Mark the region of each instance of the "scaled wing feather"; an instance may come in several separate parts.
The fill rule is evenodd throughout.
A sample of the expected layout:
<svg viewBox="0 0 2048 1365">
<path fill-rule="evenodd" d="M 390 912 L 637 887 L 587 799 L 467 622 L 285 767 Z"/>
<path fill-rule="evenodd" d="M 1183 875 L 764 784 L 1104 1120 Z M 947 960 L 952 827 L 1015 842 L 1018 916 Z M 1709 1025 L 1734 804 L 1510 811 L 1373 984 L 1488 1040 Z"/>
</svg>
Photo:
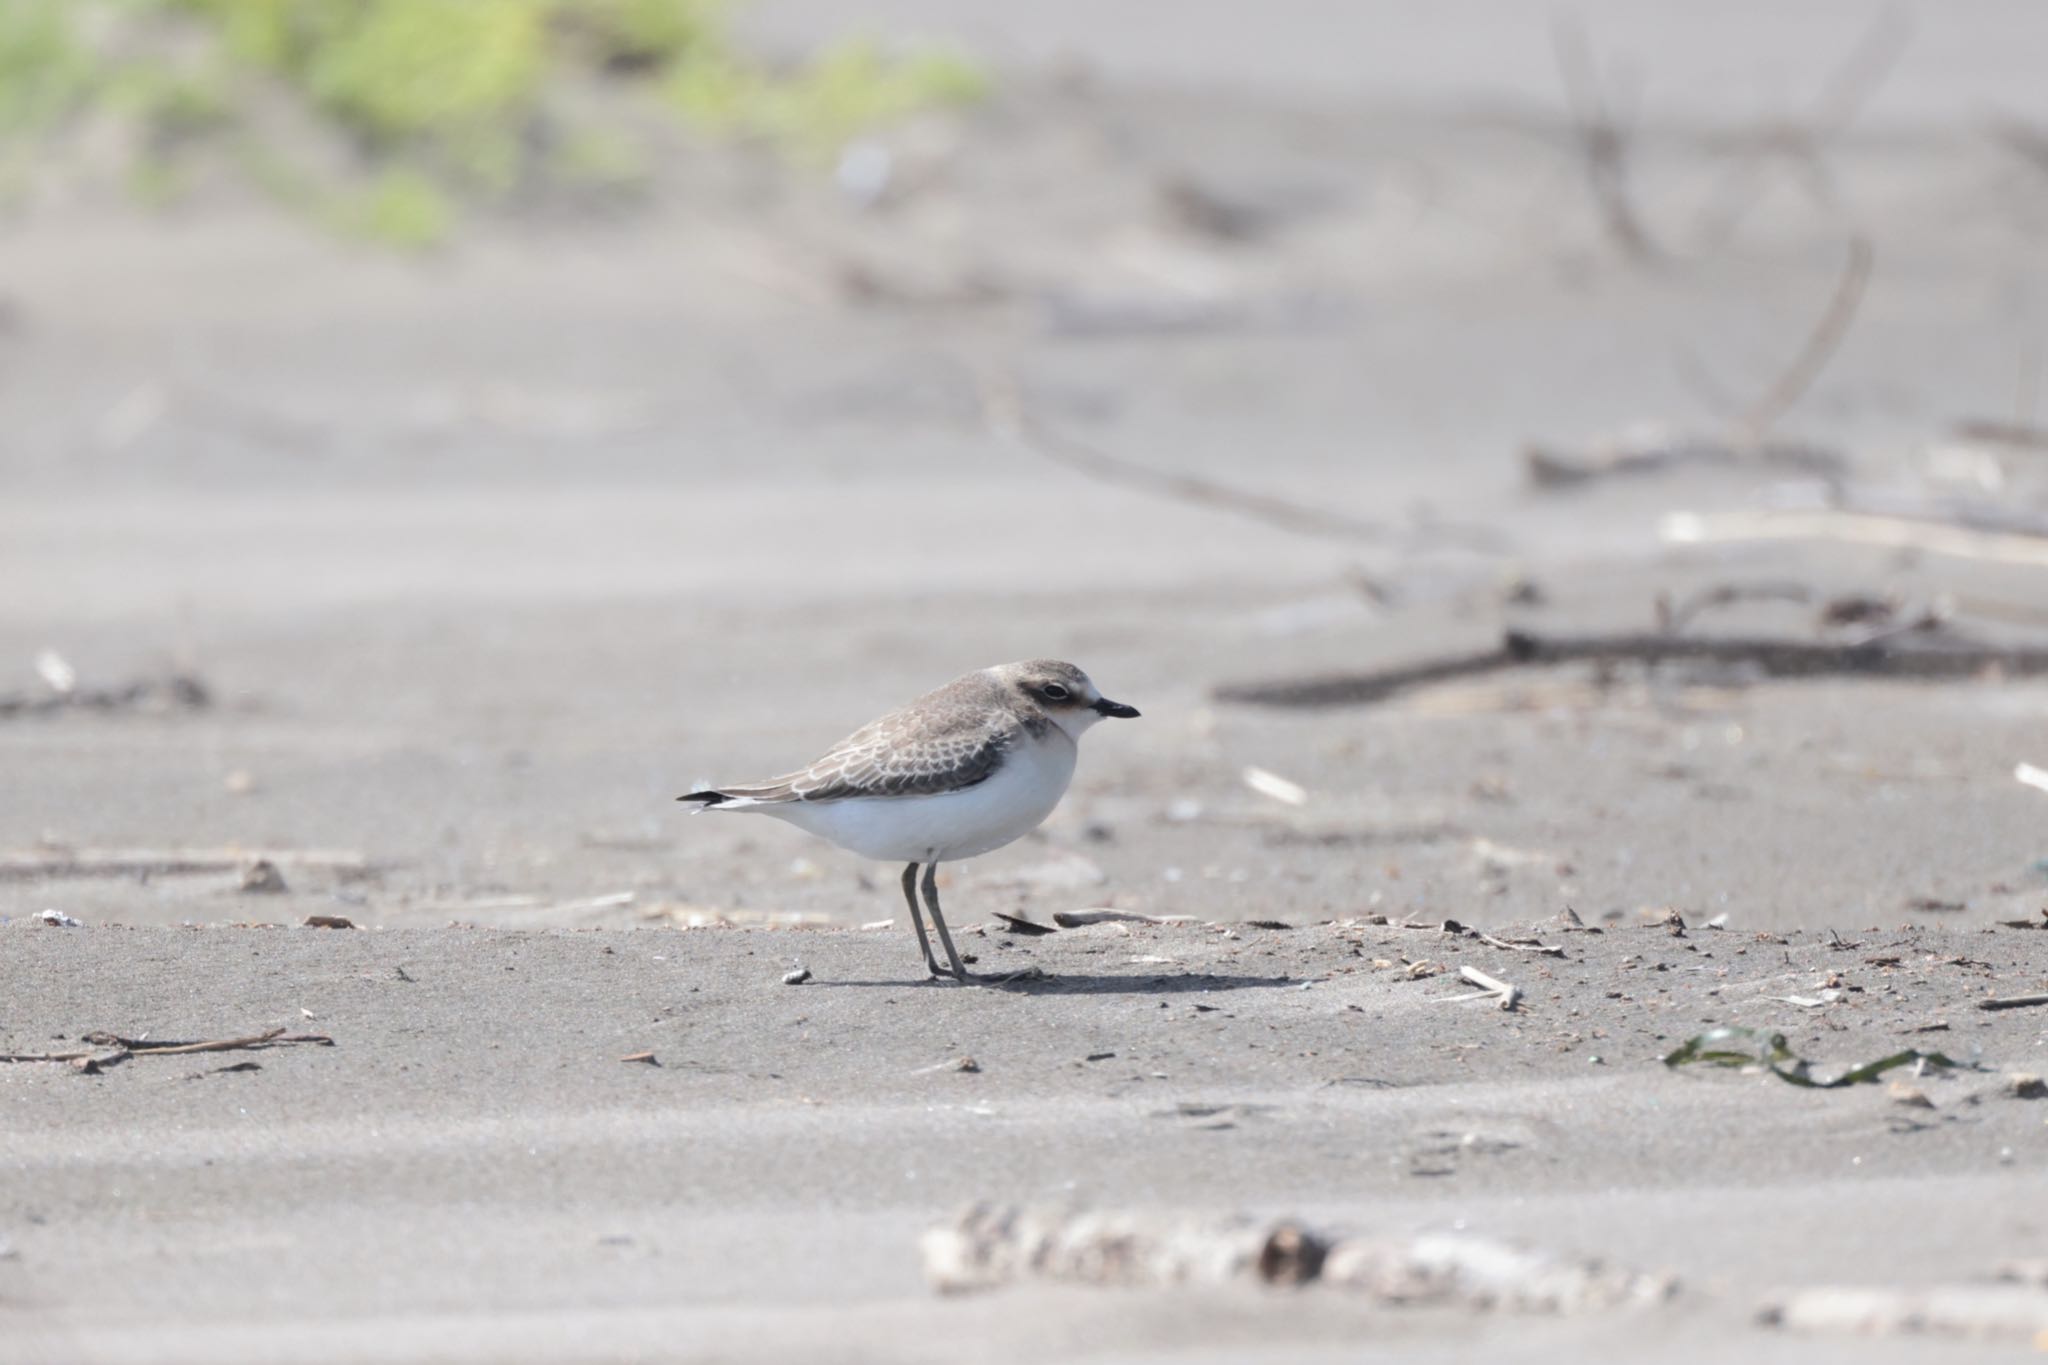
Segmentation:
<svg viewBox="0 0 2048 1365">
<path fill-rule="evenodd" d="M 831 801 L 858 797 L 932 795 L 974 786 L 992 776 L 1022 729 L 1013 719 L 964 709 L 941 715 L 913 718 L 904 712 L 892 713 L 853 733 L 800 773 L 753 786 L 723 788 L 728 795 L 766 803 Z"/>
</svg>

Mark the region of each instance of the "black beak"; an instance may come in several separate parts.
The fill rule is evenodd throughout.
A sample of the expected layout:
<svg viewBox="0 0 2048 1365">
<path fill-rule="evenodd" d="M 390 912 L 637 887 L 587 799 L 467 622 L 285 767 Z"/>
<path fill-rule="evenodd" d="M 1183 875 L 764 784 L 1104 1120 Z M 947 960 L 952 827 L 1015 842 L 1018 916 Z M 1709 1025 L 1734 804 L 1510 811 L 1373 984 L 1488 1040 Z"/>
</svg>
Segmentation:
<svg viewBox="0 0 2048 1365">
<path fill-rule="evenodd" d="M 1112 718 L 1138 718 L 1141 713 L 1134 707 L 1102 698 L 1093 703 L 1092 709 L 1102 716 Z"/>
</svg>

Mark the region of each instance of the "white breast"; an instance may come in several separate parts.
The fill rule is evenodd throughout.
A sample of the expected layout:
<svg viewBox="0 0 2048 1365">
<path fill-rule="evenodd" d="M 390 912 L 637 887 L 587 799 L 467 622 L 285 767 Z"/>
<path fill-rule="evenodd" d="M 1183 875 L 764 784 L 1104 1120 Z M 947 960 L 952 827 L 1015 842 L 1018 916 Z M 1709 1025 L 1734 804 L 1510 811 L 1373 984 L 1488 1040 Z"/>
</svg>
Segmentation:
<svg viewBox="0 0 2048 1365">
<path fill-rule="evenodd" d="M 776 816 L 858 854 L 881 861 L 942 862 L 977 856 L 1008 844 L 1038 826 L 1051 813 L 1067 789 L 1075 767 L 1077 746 L 1064 732 L 1052 726 L 1042 738 L 1025 739 L 1010 751 L 995 773 L 977 785 L 956 792 L 922 796 L 853 798 L 824 802 L 756 806 L 750 809 Z"/>
</svg>

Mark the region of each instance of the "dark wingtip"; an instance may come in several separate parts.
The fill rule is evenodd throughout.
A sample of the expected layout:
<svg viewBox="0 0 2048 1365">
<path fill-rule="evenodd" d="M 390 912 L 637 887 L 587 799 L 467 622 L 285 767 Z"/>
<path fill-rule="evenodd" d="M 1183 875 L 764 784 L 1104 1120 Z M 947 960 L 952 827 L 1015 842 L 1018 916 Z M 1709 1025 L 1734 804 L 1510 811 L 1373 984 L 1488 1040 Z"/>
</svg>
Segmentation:
<svg viewBox="0 0 2048 1365">
<path fill-rule="evenodd" d="M 675 799 L 679 801 L 697 801 L 709 806 L 720 804 L 730 799 L 725 793 L 710 790 L 688 793 Z"/>
</svg>

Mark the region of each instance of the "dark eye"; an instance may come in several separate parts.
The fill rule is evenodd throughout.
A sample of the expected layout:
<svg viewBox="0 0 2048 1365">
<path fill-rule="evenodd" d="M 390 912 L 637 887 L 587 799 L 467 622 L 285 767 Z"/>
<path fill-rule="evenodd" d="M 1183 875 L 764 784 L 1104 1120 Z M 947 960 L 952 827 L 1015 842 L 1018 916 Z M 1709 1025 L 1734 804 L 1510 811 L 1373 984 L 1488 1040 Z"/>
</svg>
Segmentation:
<svg viewBox="0 0 2048 1365">
<path fill-rule="evenodd" d="M 1068 688 L 1058 683 L 1048 683 L 1041 690 L 1042 699 L 1055 702 L 1062 702 L 1070 699 L 1071 694 Z"/>
</svg>

